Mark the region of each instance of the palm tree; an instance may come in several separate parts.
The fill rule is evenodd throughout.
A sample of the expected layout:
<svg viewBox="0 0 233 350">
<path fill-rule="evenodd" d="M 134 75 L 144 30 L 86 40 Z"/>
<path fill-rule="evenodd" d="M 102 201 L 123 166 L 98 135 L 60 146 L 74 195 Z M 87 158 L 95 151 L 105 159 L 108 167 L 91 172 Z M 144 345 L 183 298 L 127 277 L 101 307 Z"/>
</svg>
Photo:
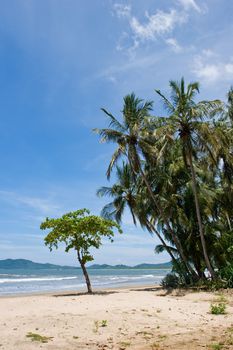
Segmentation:
<svg viewBox="0 0 233 350">
<path fill-rule="evenodd" d="M 159 90 L 155 90 L 156 92 L 162 99 L 166 108 L 169 112 L 169 117 L 164 120 L 165 125 L 154 132 L 163 139 L 165 134 L 169 140 L 178 140 L 182 146 L 183 158 L 187 168 L 190 172 L 195 203 L 196 213 L 201 241 L 206 266 L 212 278 L 215 278 L 215 273 L 210 261 L 207 250 L 205 236 L 201 216 L 200 205 L 198 195 L 198 184 L 197 180 L 195 159 L 198 159 L 198 152 L 207 152 L 215 162 L 214 155 L 214 149 L 217 144 L 217 140 L 214 136 L 213 131 L 209 122 L 210 118 L 222 110 L 222 104 L 219 100 L 209 101 L 203 101 L 195 103 L 194 99 L 197 93 L 199 93 L 199 85 L 197 82 L 188 84 L 187 89 L 186 90 L 184 80 L 182 77 L 181 82 L 170 81 L 171 95 L 171 100 L 165 97 Z"/>
<path fill-rule="evenodd" d="M 116 172 L 117 182 L 111 187 L 102 187 L 96 191 L 99 197 L 108 196 L 114 200 L 103 207 L 101 214 L 104 218 L 113 219 L 117 221 L 117 223 L 121 223 L 122 217 L 126 206 L 128 207 L 131 213 L 133 220 L 134 224 L 137 225 L 137 218 L 140 223 L 142 227 L 147 229 L 151 233 L 155 233 L 162 243 L 162 245 L 167 252 L 175 263 L 178 264 L 175 257 L 172 252 L 172 248 L 168 247 L 165 241 L 162 237 L 159 232 L 151 222 L 148 218 L 148 210 L 145 209 L 144 201 L 142 197 L 142 193 L 139 193 L 140 187 L 139 181 L 135 181 L 135 177 L 130 168 L 129 165 L 123 162 L 122 167 L 116 166 Z"/>
<path fill-rule="evenodd" d="M 165 148 L 163 155 L 158 163 L 152 167 L 150 177 L 149 176 L 150 183 L 153 183 L 153 189 L 155 194 L 159 193 L 163 201 L 163 210 L 169 214 L 169 219 L 172 224 L 172 228 L 182 245 L 185 255 L 189 257 L 189 259 L 197 272 L 200 279 L 205 278 L 203 271 L 202 247 L 199 239 L 198 226 L 196 221 L 196 217 L 194 199 L 189 174 L 185 166 L 179 142 L 176 141 L 172 148 Z M 158 222 L 163 232 L 164 236 L 167 241 L 172 243 L 172 238 L 169 232 L 163 224 L 163 222 Z M 159 252 L 164 250 L 162 246 L 157 246 Z M 185 277 L 181 270 L 179 271 L 175 270 L 183 277 Z M 156 220 L 151 212 L 152 223 Z M 173 253 L 176 248 L 172 248 Z M 201 198 L 203 204 L 203 195 Z M 206 190 L 205 188 L 204 194 L 206 194 Z M 208 201 L 204 200 L 205 204 Z"/>
<path fill-rule="evenodd" d="M 155 210 L 164 222 L 168 229 L 179 253 L 187 272 L 197 276 L 184 253 L 181 243 L 173 231 L 170 225 L 169 219 L 164 212 L 163 209 L 154 193 L 143 169 L 141 157 L 145 159 L 149 156 L 151 161 L 155 160 L 156 152 L 154 145 L 148 139 L 144 137 L 145 130 L 147 127 L 150 113 L 152 110 L 153 105 L 152 101 L 143 102 L 143 100 L 136 97 L 134 93 L 131 94 L 124 97 L 124 104 L 122 114 L 122 123 L 118 120 L 109 112 L 106 109 L 102 108 L 103 112 L 110 118 L 109 128 L 99 129 L 94 129 L 101 137 L 101 142 L 113 142 L 118 144 L 117 148 L 114 152 L 107 171 L 107 177 L 109 178 L 113 168 L 122 156 L 126 157 L 128 161 L 133 174 L 135 175 L 140 174 L 149 194 L 151 198 L 151 201 Z"/>
<path fill-rule="evenodd" d="M 132 216 L 135 226 L 137 222 L 136 219 L 136 215 L 135 211 L 136 205 L 136 185 L 135 178 L 132 173 L 130 169 L 129 165 L 123 162 L 122 167 L 116 166 L 116 182 L 113 186 L 109 187 L 102 187 L 97 190 L 97 196 L 102 197 L 107 196 L 113 198 L 113 201 L 104 206 L 101 212 L 101 216 L 108 218 L 114 218 L 119 223 L 121 223 L 123 214 L 125 210 L 126 206 L 128 206 Z"/>
</svg>

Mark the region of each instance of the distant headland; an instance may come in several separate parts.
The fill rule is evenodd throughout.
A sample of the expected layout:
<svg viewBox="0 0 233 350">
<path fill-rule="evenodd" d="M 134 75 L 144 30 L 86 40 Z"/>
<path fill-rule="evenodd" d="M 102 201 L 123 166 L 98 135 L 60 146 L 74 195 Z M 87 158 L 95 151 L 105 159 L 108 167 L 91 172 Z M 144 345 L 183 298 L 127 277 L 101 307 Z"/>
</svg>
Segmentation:
<svg viewBox="0 0 233 350">
<path fill-rule="evenodd" d="M 37 263 L 30 260 L 22 259 L 3 259 L 5 260 L 0 260 L 0 269 L 39 269 L 37 270 L 46 269 L 73 269 L 75 268 L 80 269 L 80 267 L 72 266 L 64 266 L 47 263 Z M 122 265 L 122 264 L 118 265 L 98 264 L 94 264 L 88 267 L 90 269 L 167 269 L 171 268 L 171 262 L 165 262 L 167 263 L 152 264 L 144 263 L 133 266 Z"/>
</svg>

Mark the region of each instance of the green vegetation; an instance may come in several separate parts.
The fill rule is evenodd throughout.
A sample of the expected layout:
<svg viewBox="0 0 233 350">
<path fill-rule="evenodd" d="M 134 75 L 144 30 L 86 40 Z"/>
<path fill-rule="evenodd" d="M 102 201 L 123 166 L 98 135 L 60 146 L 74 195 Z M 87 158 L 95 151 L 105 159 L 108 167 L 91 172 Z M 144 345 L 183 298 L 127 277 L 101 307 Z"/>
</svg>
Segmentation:
<svg viewBox="0 0 233 350">
<path fill-rule="evenodd" d="M 233 287 L 233 143 L 233 88 L 228 92 L 228 105 L 219 100 L 205 101 L 195 101 L 199 90 L 199 84 L 195 82 L 186 86 L 183 77 L 180 82 L 170 81 L 170 98 L 166 97 L 160 90 L 156 90 L 156 94 L 161 99 L 167 113 L 163 116 L 153 116 L 153 102 L 137 98 L 134 93 L 125 96 L 121 115 L 118 119 L 106 109 L 102 109 L 109 121 L 109 128 L 94 129 L 100 136 L 102 142 L 111 142 L 117 146 L 109 163 L 106 175 L 109 179 L 115 169 L 115 183 L 108 187 L 102 187 L 97 192 L 98 196 L 111 198 L 110 202 L 104 206 L 101 214 L 104 218 L 113 219 L 120 223 L 126 207 L 130 210 L 134 224 L 138 223 L 152 235 L 156 235 L 161 243 L 154 248 L 156 253 L 166 251 L 171 258 L 174 272 L 161 283 L 166 287 L 175 287 L 181 285 L 206 285 L 211 288 Z"/>
<path fill-rule="evenodd" d="M 180 280 L 178 276 L 174 273 L 170 273 L 166 275 L 161 282 L 162 287 L 167 288 L 177 288 L 179 286 Z"/>
<path fill-rule="evenodd" d="M 111 220 L 105 219 L 98 216 L 91 215 L 88 209 L 81 209 L 64 215 L 60 218 L 52 219 L 47 218 L 41 225 L 40 228 L 44 230 L 49 229 L 51 230 L 45 238 L 45 243 L 50 249 L 57 248 L 59 243 L 65 244 L 65 251 L 67 252 L 71 249 L 76 250 L 77 258 L 81 266 L 87 287 L 88 293 L 92 293 L 92 289 L 91 284 L 87 270 L 85 266 L 87 262 L 94 260 L 93 256 L 90 253 L 90 248 L 94 248 L 99 249 L 101 245 L 101 239 L 106 236 L 112 243 L 114 234 L 113 229 L 116 228 L 120 234 L 122 232 L 119 225 Z"/>
<path fill-rule="evenodd" d="M 32 341 L 44 343 L 48 343 L 48 341 L 53 339 L 53 337 L 42 336 L 42 335 L 35 333 L 29 332 L 26 336 L 26 337 L 31 339 Z"/>
<path fill-rule="evenodd" d="M 210 347 L 210 349 L 215 350 L 219 350 L 223 349 L 223 345 L 221 344 L 211 344 Z"/>
<path fill-rule="evenodd" d="M 221 303 L 215 304 L 211 304 L 210 310 L 211 314 L 217 315 L 221 315 L 226 313 L 226 304 L 222 302 Z"/>
<path fill-rule="evenodd" d="M 102 320 L 100 326 L 102 327 L 106 327 L 107 325 L 107 320 Z"/>
<path fill-rule="evenodd" d="M 95 322 L 94 320 L 94 325 L 93 332 L 96 333 L 98 332 L 100 326 L 101 327 L 107 327 L 108 323 L 108 321 L 106 320 L 98 321 L 97 319 Z"/>
</svg>

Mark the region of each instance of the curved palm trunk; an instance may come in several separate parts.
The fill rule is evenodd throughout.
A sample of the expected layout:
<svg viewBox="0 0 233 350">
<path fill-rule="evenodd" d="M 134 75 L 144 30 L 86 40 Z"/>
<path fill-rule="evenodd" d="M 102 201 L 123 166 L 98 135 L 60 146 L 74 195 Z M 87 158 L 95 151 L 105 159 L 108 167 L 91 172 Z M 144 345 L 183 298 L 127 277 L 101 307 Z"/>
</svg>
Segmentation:
<svg viewBox="0 0 233 350">
<path fill-rule="evenodd" d="M 154 225 L 146 218 L 146 226 L 149 232 L 154 232 L 160 240 L 162 243 L 165 249 L 170 256 L 172 260 L 173 261 L 178 265 L 177 259 L 175 257 L 170 249 L 167 245 L 165 241 L 160 234 L 156 229 Z M 136 217 L 137 215 L 135 217 L 134 211 L 132 207 L 132 204 L 131 206 L 129 202 L 128 204 L 133 220 L 133 221 L 136 226 Z M 140 218 L 139 221 L 140 223 Z"/>
<path fill-rule="evenodd" d="M 88 273 L 87 274 L 87 270 L 80 255 L 80 253 L 77 249 L 77 252 L 78 260 L 82 269 L 83 273 L 83 274 L 85 278 L 86 283 L 88 292 L 90 294 L 92 294 L 92 289 L 91 284 Z"/>
<path fill-rule="evenodd" d="M 178 264 L 177 260 L 170 249 L 167 245 L 166 243 L 160 234 L 152 224 L 147 220 L 147 224 L 150 230 L 154 232 L 160 240 L 165 248 L 167 252 L 170 256 L 172 260 L 173 261 L 177 264 Z"/>
<path fill-rule="evenodd" d="M 153 192 L 142 169 L 140 163 L 139 165 L 139 169 L 144 182 L 155 206 L 157 208 L 167 227 L 176 246 L 178 253 L 179 251 L 180 256 L 183 261 L 186 271 L 193 276 L 196 280 L 200 278 L 199 277 L 189 263 L 187 258 L 184 252 L 181 244 L 179 240 L 174 233 L 166 217 L 163 212 L 163 211 L 155 197 Z"/>
<path fill-rule="evenodd" d="M 196 213 L 198 222 L 199 230 L 201 241 L 203 252 L 204 258 L 206 265 L 207 268 L 213 280 L 214 276 L 215 278 L 215 273 L 211 265 L 210 260 L 208 256 L 206 245 L 205 237 L 204 236 L 203 227 L 201 219 L 200 209 L 198 197 L 197 192 L 197 187 L 196 176 L 195 171 L 193 165 L 192 156 L 190 152 L 188 152 L 188 159 L 190 167 L 192 180 L 192 185 L 195 202 Z"/>
<path fill-rule="evenodd" d="M 173 254 L 170 248 L 169 248 L 164 240 L 160 234 L 155 228 L 154 225 L 152 225 L 148 220 L 148 224 L 150 228 L 158 237 L 161 241 L 168 254 L 169 254 L 172 260 L 172 261 L 179 270 L 181 266 L 181 264 L 177 260 Z M 202 277 L 198 272 L 197 270 L 197 272 L 199 277 L 202 278 Z"/>
</svg>

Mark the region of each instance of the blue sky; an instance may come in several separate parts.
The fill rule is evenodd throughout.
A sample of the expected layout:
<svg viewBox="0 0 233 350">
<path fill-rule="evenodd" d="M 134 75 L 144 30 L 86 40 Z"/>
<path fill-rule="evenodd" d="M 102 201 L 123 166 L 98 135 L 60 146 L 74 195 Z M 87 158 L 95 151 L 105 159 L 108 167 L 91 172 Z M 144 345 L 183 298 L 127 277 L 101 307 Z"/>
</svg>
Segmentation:
<svg viewBox="0 0 233 350">
<path fill-rule="evenodd" d="M 0 186 L 0 258 L 27 258 L 35 261 L 68 264 L 75 264 L 74 256 L 59 250 L 51 254 L 43 244 L 44 232 L 40 232 L 39 224 L 47 216 L 57 216 L 68 211 L 88 206 L 97 215 L 106 201 L 96 198 L 96 189 L 106 184 L 105 171 L 113 149 L 111 145 L 99 144 L 98 137 L 92 133 L 92 128 L 104 126 L 106 121 L 100 107 L 106 107 L 118 116 L 121 109 L 123 96 L 133 91 L 140 97 L 154 100 L 154 114 L 163 113 L 161 105 L 153 92 L 156 87 L 166 92 L 169 79 L 179 79 L 183 75 L 187 81 L 199 80 L 201 87 L 201 99 L 225 98 L 227 91 L 233 82 L 233 24 L 232 20 L 233 2 L 225 0 L 139 0 L 135 1 L 91 0 L 1 0 L 0 27 L 0 83 L 1 135 L 0 139 L 1 159 Z M 133 225 L 129 213 L 126 213 L 123 226 L 124 234 L 116 238 L 114 244 L 106 243 L 102 249 L 95 253 L 96 263 L 121 263 L 134 264 L 142 262 L 157 262 L 169 260 L 166 255 L 154 255 L 153 250 L 157 240 Z"/>
</svg>

